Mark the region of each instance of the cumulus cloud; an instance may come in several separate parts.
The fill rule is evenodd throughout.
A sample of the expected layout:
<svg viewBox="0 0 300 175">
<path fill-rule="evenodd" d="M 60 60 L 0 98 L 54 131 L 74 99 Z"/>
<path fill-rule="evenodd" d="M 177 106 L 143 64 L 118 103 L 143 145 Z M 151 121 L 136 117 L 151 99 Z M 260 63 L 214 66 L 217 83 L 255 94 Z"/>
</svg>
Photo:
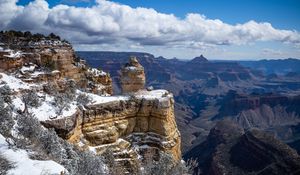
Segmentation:
<svg viewBox="0 0 300 175">
<path fill-rule="evenodd" d="M 164 45 L 172 47 L 209 48 L 220 45 L 239 45 L 251 43 L 258 41 L 276 41 L 284 43 L 300 44 L 300 35 L 297 31 L 276 29 L 269 23 L 259 23 L 254 21 L 250 21 L 243 24 L 232 25 L 225 23 L 218 19 L 208 19 L 204 15 L 196 14 L 187 14 L 185 18 L 181 19 L 171 14 L 160 13 L 153 9 L 149 8 L 133 8 L 129 6 L 109 1 L 101 0 L 97 0 L 95 5 L 87 8 L 64 5 L 59 5 L 49 8 L 48 3 L 44 0 L 36 0 L 25 6 L 20 6 L 16 5 L 16 0 L 0 0 L 0 21 L 0 29 L 9 29 L 30 30 L 45 33 L 55 32 L 75 43 L 82 44 L 97 44 L 127 42 L 129 46 L 137 47 L 142 47 L 147 45 L 156 46 Z"/>
</svg>

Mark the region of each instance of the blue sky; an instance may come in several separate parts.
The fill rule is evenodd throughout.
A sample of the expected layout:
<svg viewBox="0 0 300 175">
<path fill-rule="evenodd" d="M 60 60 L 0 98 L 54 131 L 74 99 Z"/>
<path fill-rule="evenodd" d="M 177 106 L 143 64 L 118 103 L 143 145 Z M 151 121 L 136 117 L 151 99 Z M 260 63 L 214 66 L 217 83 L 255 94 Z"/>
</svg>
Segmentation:
<svg viewBox="0 0 300 175">
<path fill-rule="evenodd" d="M 180 0 L 117 0 L 107 3 L 102 0 L 53 0 L 18 0 L 17 5 L 30 9 L 31 13 L 23 9 L 23 20 L 27 17 L 33 18 L 37 15 L 34 10 L 42 14 L 36 22 L 29 21 L 23 25 L 17 19 L 9 18 L 8 24 L 3 29 L 10 29 L 31 30 L 35 32 L 48 33 L 52 30 L 64 36 L 73 43 L 77 50 L 143 51 L 167 57 L 191 58 L 203 53 L 212 59 L 250 59 L 271 58 L 300 57 L 300 0 Z M 62 9 L 54 10 L 60 4 L 68 5 Z M 132 16 L 120 16 L 128 13 Z M 90 20 L 93 14 L 96 20 Z M 143 6 L 143 11 L 137 8 Z M 44 18 L 41 9 L 45 11 Z M 82 10 L 81 6 L 88 10 Z M 107 9 L 115 9 L 108 12 Z M 186 15 L 192 13 L 197 15 Z M 80 12 L 82 15 L 75 14 Z"/>
</svg>

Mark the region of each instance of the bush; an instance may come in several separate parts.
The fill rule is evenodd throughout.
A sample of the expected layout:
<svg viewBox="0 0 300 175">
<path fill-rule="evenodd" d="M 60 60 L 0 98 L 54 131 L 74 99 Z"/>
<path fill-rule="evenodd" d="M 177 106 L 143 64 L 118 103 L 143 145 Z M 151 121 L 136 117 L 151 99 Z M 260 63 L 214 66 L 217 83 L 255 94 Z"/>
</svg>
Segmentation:
<svg viewBox="0 0 300 175">
<path fill-rule="evenodd" d="M 75 97 L 75 95 L 74 94 L 64 93 L 59 93 L 54 96 L 54 104 L 52 105 L 55 105 L 57 109 L 56 112 L 57 116 L 58 115 L 62 114 L 62 111 L 65 110 L 69 110 L 70 106 L 70 104 L 73 100 Z"/>
<path fill-rule="evenodd" d="M 77 98 L 76 99 L 78 105 L 83 105 L 84 106 L 91 102 L 92 99 L 87 95 L 85 94 L 79 94 Z"/>
<path fill-rule="evenodd" d="M 34 108 L 41 106 L 40 100 L 39 97 L 35 91 L 29 91 L 29 92 L 22 95 L 22 101 L 27 105 L 31 107 L 36 107 Z"/>
<path fill-rule="evenodd" d="M 56 70 L 57 69 L 57 65 L 56 65 L 55 61 L 51 60 L 52 59 L 47 59 L 44 64 L 44 67 L 50 70 L 51 71 Z"/>
<path fill-rule="evenodd" d="M 52 83 L 48 83 L 44 85 L 43 84 L 43 88 L 44 92 L 45 92 L 50 95 L 54 95 L 58 94 L 58 91 L 56 86 L 54 86 L 56 85 Z"/>
<path fill-rule="evenodd" d="M 171 155 L 161 152 L 160 153 L 160 157 L 158 161 L 151 159 L 146 160 L 146 161 L 143 166 L 144 168 L 143 175 L 151 175 L 155 174 L 166 175 L 177 175 L 188 174 L 189 169 L 183 164 L 181 162 L 175 163 Z"/>
<path fill-rule="evenodd" d="M 5 101 L 1 95 L 0 97 L 0 133 L 5 137 L 10 137 L 11 133 L 10 134 L 11 129 L 14 125 L 14 121 L 12 117 L 12 110 L 10 106 L 6 104 L 5 105 Z"/>
<path fill-rule="evenodd" d="M 72 145 L 58 136 L 53 129 L 47 129 L 43 128 L 39 122 L 35 117 L 28 113 L 24 113 L 17 116 L 18 128 L 19 134 L 25 137 L 27 146 L 32 145 L 31 147 L 38 151 L 43 157 L 48 156 L 48 158 L 53 160 L 57 162 L 66 168 L 70 174 L 87 174 L 92 175 L 101 174 L 105 174 L 104 168 L 105 166 L 103 162 L 101 157 L 95 155 L 89 152 L 84 152 L 76 148 Z"/>
<path fill-rule="evenodd" d="M 6 175 L 8 170 L 13 168 L 14 167 L 13 164 L 6 159 L 0 154 L 0 174 L 2 175 Z"/>
<path fill-rule="evenodd" d="M 11 97 L 12 91 L 9 86 L 5 85 L 1 87 L 0 88 L 0 96 L 3 98 L 4 102 L 9 103 L 11 103 Z"/>
<path fill-rule="evenodd" d="M 75 94 L 77 89 L 75 81 L 71 80 L 67 80 L 66 83 L 65 92 L 59 92 L 55 94 L 53 94 L 54 96 L 54 104 L 57 108 L 56 114 L 57 113 L 59 115 L 61 114 L 63 110 L 69 110 L 70 104 L 71 102 L 75 100 Z"/>
</svg>

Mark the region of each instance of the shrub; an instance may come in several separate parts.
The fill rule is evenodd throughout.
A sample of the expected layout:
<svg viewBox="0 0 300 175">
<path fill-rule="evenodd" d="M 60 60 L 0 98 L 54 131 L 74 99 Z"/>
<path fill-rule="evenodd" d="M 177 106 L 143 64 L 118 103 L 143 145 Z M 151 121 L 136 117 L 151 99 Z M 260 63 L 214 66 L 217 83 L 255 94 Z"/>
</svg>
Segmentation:
<svg viewBox="0 0 300 175">
<path fill-rule="evenodd" d="M 87 95 L 85 94 L 79 94 L 77 98 L 76 99 L 78 105 L 83 105 L 84 106 L 91 102 L 92 99 Z"/>
<path fill-rule="evenodd" d="M 102 158 L 93 154 L 89 152 L 84 152 L 76 148 L 66 141 L 61 138 L 55 133 L 54 129 L 47 129 L 43 128 L 39 122 L 35 117 L 28 113 L 24 113 L 17 116 L 18 124 L 18 130 L 19 134 L 25 137 L 27 145 L 32 144 L 31 148 L 38 150 L 43 157 L 47 156 L 51 159 L 57 162 L 63 166 L 68 170 L 69 174 L 87 174 L 92 175 L 105 174 L 104 165 Z"/>
<path fill-rule="evenodd" d="M 10 131 L 14 124 L 14 121 L 12 117 L 12 110 L 10 106 L 6 104 L 5 105 L 5 101 L 1 95 L 0 97 L 0 133 L 5 137 L 9 137 L 11 135 L 10 132 Z"/>
<path fill-rule="evenodd" d="M 45 92 L 50 95 L 54 95 L 58 93 L 57 86 L 56 88 L 55 84 L 51 83 L 46 83 L 48 84 L 43 85 L 43 88 L 44 92 Z"/>
<path fill-rule="evenodd" d="M 157 174 L 164 175 L 177 175 L 188 174 L 189 172 L 188 168 L 182 163 L 181 162 L 175 163 L 171 155 L 161 152 L 160 153 L 160 157 L 158 161 L 152 160 L 154 159 L 149 159 L 143 164 L 144 170 L 142 174 L 147 175 Z"/>
<path fill-rule="evenodd" d="M 4 156 L 0 154 L 0 174 L 2 175 L 6 175 L 8 170 L 13 168 L 14 167 L 12 162 L 10 162 L 6 159 L 3 157 Z"/>
<path fill-rule="evenodd" d="M 77 89 L 75 81 L 71 80 L 67 80 L 66 83 L 65 92 L 59 92 L 55 94 L 54 95 L 54 104 L 57 108 L 56 114 L 57 113 L 59 115 L 61 114 L 63 110 L 69 110 L 70 104 L 74 99 L 75 101 L 75 94 Z"/>
<path fill-rule="evenodd" d="M 4 102 L 9 103 L 11 103 L 11 97 L 12 91 L 9 86 L 5 85 L 1 87 L 0 88 L 0 96 L 3 98 Z"/>
<path fill-rule="evenodd" d="M 48 59 L 44 62 L 44 67 L 50 69 L 48 70 L 52 71 L 57 69 L 57 66 L 54 60 Z"/>
<path fill-rule="evenodd" d="M 31 107 L 37 107 L 41 106 L 40 100 L 38 95 L 37 95 L 36 91 L 31 90 L 30 92 L 29 90 L 29 92 L 22 95 L 22 101 L 27 105 Z"/>
</svg>

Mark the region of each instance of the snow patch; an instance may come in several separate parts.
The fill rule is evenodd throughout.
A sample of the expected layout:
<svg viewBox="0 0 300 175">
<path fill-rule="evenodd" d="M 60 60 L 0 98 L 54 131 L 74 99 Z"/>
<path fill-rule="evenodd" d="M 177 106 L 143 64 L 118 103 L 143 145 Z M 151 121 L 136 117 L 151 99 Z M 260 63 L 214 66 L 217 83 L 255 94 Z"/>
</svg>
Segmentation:
<svg viewBox="0 0 300 175">
<path fill-rule="evenodd" d="M 8 55 L 4 55 L 5 57 L 12 58 L 20 58 L 23 54 L 23 53 L 19 51 L 15 52 L 11 50 L 7 53 L 10 53 Z"/>
<path fill-rule="evenodd" d="M 125 67 L 125 69 L 132 71 L 137 70 L 137 67 L 133 66 L 127 66 L 129 67 Z"/>
<path fill-rule="evenodd" d="M 150 99 L 162 99 L 166 97 L 169 98 L 173 97 L 171 96 L 173 95 L 166 90 L 160 89 L 159 90 L 155 90 L 149 91 L 142 90 L 138 92 L 135 94 L 136 98 L 141 98 L 148 99 L 152 100 Z"/>
<path fill-rule="evenodd" d="M 31 87 L 26 83 L 25 83 L 19 79 L 18 79 L 13 76 L 8 75 L 3 73 L 0 73 L 1 76 L 0 77 L 2 76 L 2 78 L 0 78 L 0 84 L 3 82 L 7 83 L 5 84 L 7 85 L 13 90 L 24 89 L 28 89 Z M 0 85 L 1 88 L 1 86 L 5 86 L 4 85 Z"/>
<path fill-rule="evenodd" d="M 114 101 L 124 101 L 129 100 L 129 96 L 102 96 L 94 94 L 88 93 L 85 94 L 90 97 L 92 100 L 93 101 L 89 104 L 94 104 L 92 105 L 106 103 Z"/>
<path fill-rule="evenodd" d="M 13 104 L 15 110 L 18 111 L 19 110 L 24 111 L 25 107 L 25 105 L 22 100 L 23 99 L 16 97 L 18 98 L 14 98 L 12 101 L 12 105 Z"/>
<path fill-rule="evenodd" d="M 15 167 L 14 168 L 9 170 L 7 174 L 16 175 L 21 175 L 28 174 L 32 175 L 49 174 L 59 174 L 67 170 L 64 167 L 57 163 L 53 161 L 49 160 L 45 161 L 35 160 L 30 159 L 27 151 L 19 149 L 14 149 L 16 150 L 9 149 L 8 143 L 6 142 L 4 137 L 0 134 L 0 151 L 5 158 L 13 163 Z"/>
<path fill-rule="evenodd" d="M 98 70 L 94 68 L 90 68 L 89 70 L 88 68 L 88 72 L 93 74 L 97 76 L 106 76 L 107 75 L 106 72 L 102 71 L 103 70 Z"/>
</svg>

